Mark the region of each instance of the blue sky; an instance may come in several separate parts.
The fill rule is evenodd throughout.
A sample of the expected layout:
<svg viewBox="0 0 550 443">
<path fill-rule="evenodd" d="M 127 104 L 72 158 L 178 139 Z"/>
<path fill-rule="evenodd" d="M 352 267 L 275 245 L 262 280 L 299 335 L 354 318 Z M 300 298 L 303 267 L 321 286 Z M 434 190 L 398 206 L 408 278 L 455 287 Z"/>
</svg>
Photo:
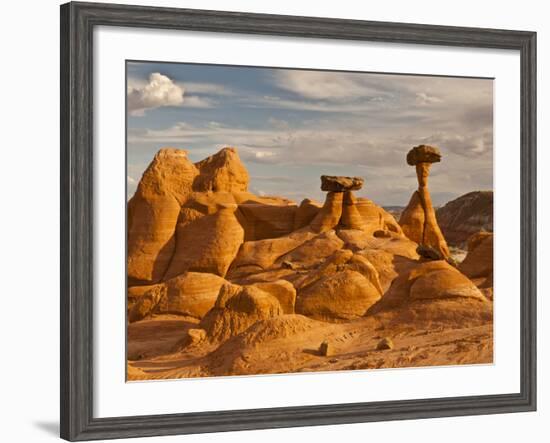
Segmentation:
<svg viewBox="0 0 550 443">
<path fill-rule="evenodd" d="M 299 202 L 304 198 L 325 199 L 320 187 L 320 175 L 357 175 L 365 178 L 364 188 L 356 193 L 384 205 L 405 205 L 416 187 L 415 169 L 406 165 L 405 156 L 410 147 L 423 143 L 437 145 L 441 150 L 444 160 L 432 167 L 430 187 L 436 206 L 469 191 L 492 189 L 493 121 L 493 80 L 422 76 L 318 71 L 173 63 L 129 62 L 127 66 L 128 84 L 128 194 L 132 195 L 146 166 L 161 147 L 168 146 L 186 149 L 192 161 L 198 161 L 226 146 L 235 146 L 251 177 L 250 191 L 262 195 L 280 195 Z"/>
</svg>

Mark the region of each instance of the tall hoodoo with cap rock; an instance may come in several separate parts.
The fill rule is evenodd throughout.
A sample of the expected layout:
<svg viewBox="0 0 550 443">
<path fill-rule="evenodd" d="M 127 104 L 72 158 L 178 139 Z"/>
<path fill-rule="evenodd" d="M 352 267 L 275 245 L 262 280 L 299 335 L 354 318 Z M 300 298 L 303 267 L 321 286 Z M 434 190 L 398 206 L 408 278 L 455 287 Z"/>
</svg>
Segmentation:
<svg viewBox="0 0 550 443">
<path fill-rule="evenodd" d="M 441 153 L 437 147 L 425 145 L 420 145 L 411 149 L 407 155 L 407 163 L 412 166 L 415 166 L 418 182 L 418 189 L 413 194 L 408 205 L 402 214 L 399 222 L 406 236 L 420 245 L 430 246 L 435 249 L 446 259 L 450 256 L 449 249 L 437 222 L 428 187 L 428 181 L 429 173 L 432 163 L 441 162 Z"/>
</svg>

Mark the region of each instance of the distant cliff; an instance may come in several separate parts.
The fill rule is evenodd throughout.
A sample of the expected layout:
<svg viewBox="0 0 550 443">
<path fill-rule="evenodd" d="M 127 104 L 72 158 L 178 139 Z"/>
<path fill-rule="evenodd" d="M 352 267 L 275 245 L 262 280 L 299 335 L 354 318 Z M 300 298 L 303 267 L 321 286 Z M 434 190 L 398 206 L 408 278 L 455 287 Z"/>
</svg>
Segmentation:
<svg viewBox="0 0 550 443">
<path fill-rule="evenodd" d="M 459 247 L 465 247 L 468 239 L 471 235 L 480 231 L 493 232 L 493 191 L 476 191 L 468 193 L 449 202 L 435 212 L 440 227 L 448 243 L 451 245 Z"/>
</svg>

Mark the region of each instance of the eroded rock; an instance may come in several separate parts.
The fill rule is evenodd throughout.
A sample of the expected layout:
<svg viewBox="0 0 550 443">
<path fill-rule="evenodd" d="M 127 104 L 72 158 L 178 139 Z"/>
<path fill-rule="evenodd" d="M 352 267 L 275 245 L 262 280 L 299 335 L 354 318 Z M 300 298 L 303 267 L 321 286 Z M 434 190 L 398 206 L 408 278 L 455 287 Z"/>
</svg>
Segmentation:
<svg viewBox="0 0 550 443">
<path fill-rule="evenodd" d="M 165 288 L 165 294 L 158 303 L 154 311 L 160 314 L 172 314 L 185 315 L 197 318 L 202 318 L 215 304 L 221 287 L 227 283 L 225 279 L 213 274 L 193 272 L 187 273 L 166 281 L 163 285 Z"/>
<path fill-rule="evenodd" d="M 309 227 L 312 231 L 320 233 L 335 228 L 339 223 L 342 215 L 343 199 L 343 192 L 328 192 L 324 205 L 318 212 L 309 225 Z"/>
<path fill-rule="evenodd" d="M 244 231 L 234 214 L 236 206 L 231 207 L 220 207 L 216 213 L 202 217 L 190 223 L 178 227 L 176 235 L 176 248 L 169 267 L 165 276 L 166 280 L 189 271 L 211 273 L 224 277 L 237 254 L 244 239 Z"/>
<path fill-rule="evenodd" d="M 129 285 L 155 283 L 161 280 L 170 263 L 175 244 L 174 234 L 180 211 L 181 205 L 186 202 L 192 191 L 192 185 L 199 172 L 193 163 L 188 160 L 186 151 L 172 148 L 164 148 L 159 150 L 141 178 L 135 194 L 128 203 L 128 253 L 127 268 Z"/>
<path fill-rule="evenodd" d="M 493 242 L 494 238 L 493 233 L 485 232 L 480 232 L 471 236 L 468 242 L 468 252 L 465 259 L 459 266 L 459 270 L 477 283 L 480 288 L 485 289 L 491 288 L 490 295 L 492 299 L 493 273 L 493 265 L 494 261 L 493 252 Z"/>
<path fill-rule="evenodd" d="M 314 283 L 299 291 L 296 303 L 296 312 L 314 318 L 328 320 L 347 320 L 363 316 L 371 306 L 375 304 L 380 298 L 380 294 L 378 290 L 367 278 L 357 271 L 345 270 L 335 274 L 324 277 Z"/>
<path fill-rule="evenodd" d="M 273 239 L 266 239 L 255 241 L 244 242 L 231 266 L 230 276 L 235 277 L 238 273 L 239 269 L 248 266 L 252 266 L 257 272 L 268 269 L 280 257 L 304 243 L 308 240 L 316 236 L 316 233 L 304 228 L 304 229 L 296 231 L 286 236 Z"/>
<path fill-rule="evenodd" d="M 364 182 L 364 178 L 358 177 L 335 176 L 321 175 L 321 189 L 324 191 L 336 192 L 340 192 L 358 190 L 362 188 Z"/>
<path fill-rule="evenodd" d="M 351 191 L 345 191 L 343 199 L 343 206 L 341 219 L 339 225 L 343 229 L 348 229 L 365 230 L 366 226 L 364 221 L 357 207 L 357 201 L 354 195 Z"/>
<path fill-rule="evenodd" d="M 138 261 L 145 257 L 144 266 L 133 264 L 132 285 L 128 291 L 128 318 L 135 330 L 153 332 L 164 343 L 169 323 L 178 320 L 177 335 L 178 350 L 170 343 L 171 352 L 183 351 L 201 363 L 179 368 L 169 374 L 176 377 L 222 375 L 309 369 L 305 361 L 311 359 L 304 350 L 326 356 L 333 354 L 333 344 L 338 344 L 339 359 L 325 361 L 341 368 L 357 368 L 357 361 L 344 366 L 339 355 L 350 354 L 367 339 L 371 348 L 391 349 L 393 344 L 375 343 L 382 336 L 373 331 L 385 330 L 384 334 L 399 337 L 395 330 L 415 326 L 453 325 L 462 331 L 473 325 L 491 322 L 492 305 L 487 299 L 492 293 L 492 237 L 481 233 L 470 240 L 468 256 L 460 271 L 445 262 L 444 249 L 427 186 L 430 163 L 441 160 L 436 148 L 421 146 L 412 150 L 406 161 L 416 167 L 419 186 L 402 218 L 403 230 L 390 214 L 370 200 L 356 197 L 353 192 L 363 185 L 362 178 L 323 176 L 321 188 L 329 192 L 322 206 L 307 198 L 298 206 L 284 198 L 255 196 L 248 191 L 248 176 L 234 148 L 225 149 L 195 165 L 168 151 L 157 158 L 153 173 L 144 174 L 143 184 L 144 194 L 137 193 L 128 206 L 129 229 L 146 208 L 154 208 L 145 223 L 160 231 L 139 244 Z M 160 160 L 168 165 L 166 185 L 161 183 L 164 172 L 156 170 Z M 393 353 L 374 353 L 379 358 L 395 358 Z M 141 362 L 156 354 L 140 351 Z M 147 378 L 155 371 L 136 375 Z M 377 367 L 374 360 L 367 367 Z"/>
<path fill-rule="evenodd" d="M 294 267 L 302 268 L 306 268 L 318 263 L 330 255 L 335 251 L 342 248 L 344 243 L 336 234 L 334 230 L 329 230 L 308 240 L 288 253 L 282 256 L 278 260 L 278 262 L 287 262 L 292 263 Z"/>
<path fill-rule="evenodd" d="M 384 338 L 378 342 L 376 349 L 379 350 L 388 350 L 393 349 L 394 345 L 392 340 L 388 337 L 386 337 Z"/>
<path fill-rule="evenodd" d="M 193 185 L 194 190 L 201 192 L 213 191 L 214 192 L 245 192 L 248 190 L 249 176 L 246 169 L 240 160 L 236 149 L 232 147 L 226 147 L 215 154 L 195 164 L 200 174 L 196 178 Z"/>
<path fill-rule="evenodd" d="M 329 356 L 333 355 L 333 348 L 328 341 L 323 341 L 319 347 L 319 354 L 322 356 Z"/>
<path fill-rule="evenodd" d="M 239 205 L 237 217 L 241 219 L 241 223 L 245 229 L 245 240 L 257 240 L 280 237 L 291 233 L 294 229 L 294 221 L 298 206 L 289 204 L 281 205 L 266 204 L 253 202 L 245 202 Z"/>
<path fill-rule="evenodd" d="M 284 314 L 294 314 L 295 310 L 296 290 L 292 284 L 285 280 L 277 280 L 270 282 L 263 282 L 255 283 L 252 285 L 276 298 L 280 304 Z"/>
<path fill-rule="evenodd" d="M 373 201 L 366 198 L 361 197 L 356 199 L 355 205 L 363 220 L 364 225 L 363 230 L 368 233 L 374 233 L 375 231 L 382 230 L 402 236 L 403 232 L 399 224 L 392 215 L 376 204 Z"/>
<path fill-rule="evenodd" d="M 226 340 L 233 336 L 237 335 L 246 330 L 258 321 L 275 317 L 283 314 L 283 309 L 278 301 L 275 297 L 255 286 L 246 286 L 235 295 L 226 301 L 224 308 L 214 308 L 210 310 L 200 323 L 201 328 L 205 329 L 208 339 L 215 342 Z"/>
<path fill-rule="evenodd" d="M 304 199 L 300 204 L 296 211 L 294 221 L 294 230 L 297 230 L 309 225 L 318 213 L 322 206 L 321 204 L 313 200 L 309 199 Z"/>
<path fill-rule="evenodd" d="M 449 244 L 464 249 L 469 238 L 478 232 L 482 231 L 493 232 L 493 191 L 474 191 L 461 196 L 447 203 L 436 211 L 436 215 L 438 223 L 446 239 Z"/>
<path fill-rule="evenodd" d="M 425 145 L 421 145 L 411 149 L 407 155 L 407 164 L 415 166 L 419 185 L 418 190 L 414 192 L 408 205 L 402 214 L 399 223 L 407 237 L 417 243 L 431 247 L 438 251 L 445 259 L 451 255 L 449 249 L 437 222 L 428 187 L 428 179 L 430 167 L 432 163 L 441 161 L 441 157 L 438 148 Z"/>
<path fill-rule="evenodd" d="M 441 161 L 441 154 L 438 148 L 433 146 L 425 145 L 420 145 L 415 147 L 408 152 L 406 160 L 409 165 L 414 166 L 420 163 L 432 163 Z"/>
</svg>

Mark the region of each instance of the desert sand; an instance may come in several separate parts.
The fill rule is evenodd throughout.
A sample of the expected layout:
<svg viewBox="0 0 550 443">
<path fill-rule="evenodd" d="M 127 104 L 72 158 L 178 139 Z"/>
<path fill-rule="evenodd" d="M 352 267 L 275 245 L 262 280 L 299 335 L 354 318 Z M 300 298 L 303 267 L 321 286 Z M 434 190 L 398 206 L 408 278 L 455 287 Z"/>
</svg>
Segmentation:
<svg viewBox="0 0 550 443">
<path fill-rule="evenodd" d="M 428 186 L 430 167 L 442 159 L 437 147 L 421 145 L 410 150 L 405 160 L 417 170 L 418 185 L 399 221 L 371 200 L 354 195 L 365 184 L 362 177 L 321 176 L 321 189 L 327 193 L 324 204 L 307 198 L 298 204 L 282 197 L 256 196 L 248 191 L 249 176 L 235 148 L 226 148 L 200 162 L 192 163 L 183 149 L 161 148 L 143 175 L 134 196 L 128 203 L 128 365 L 127 380 L 137 380 L 260 374 L 491 363 L 493 359 L 493 234 L 485 231 L 473 233 L 467 243 L 467 254 L 461 264 L 455 261 L 436 218 Z"/>
</svg>

